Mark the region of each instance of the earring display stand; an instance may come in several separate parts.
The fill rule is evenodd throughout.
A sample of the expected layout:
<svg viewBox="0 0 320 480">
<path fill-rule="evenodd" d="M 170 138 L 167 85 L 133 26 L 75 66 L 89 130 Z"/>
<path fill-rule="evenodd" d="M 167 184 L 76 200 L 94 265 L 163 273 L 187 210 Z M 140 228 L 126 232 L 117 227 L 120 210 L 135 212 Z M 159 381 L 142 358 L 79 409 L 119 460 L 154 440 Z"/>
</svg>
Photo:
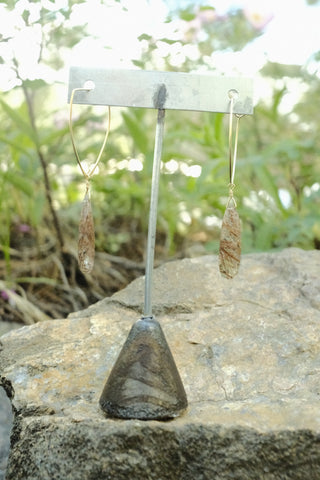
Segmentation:
<svg viewBox="0 0 320 480">
<path fill-rule="evenodd" d="M 157 109 L 157 115 L 147 244 L 146 259 L 144 311 L 142 317 L 134 323 L 123 347 L 103 389 L 100 399 L 100 405 L 103 411 L 112 417 L 127 419 L 133 418 L 145 420 L 157 419 L 162 420 L 176 417 L 187 408 L 187 397 L 180 376 L 160 325 L 152 314 L 152 276 L 153 272 L 161 159 L 164 131 L 165 109 L 230 113 L 230 92 L 237 94 L 233 107 L 233 114 L 246 115 L 253 113 L 253 80 L 249 78 L 216 76 L 211 74 L 202 75 L 196 74 L 131 70 L 115 70 L 95 68 L 71 67 L 69 77 L 69 102 L 72 90 L 90 85 L 87 90 L 77 91 L 72 103 L 94 105 L 136 107 Z"/>
</svg>

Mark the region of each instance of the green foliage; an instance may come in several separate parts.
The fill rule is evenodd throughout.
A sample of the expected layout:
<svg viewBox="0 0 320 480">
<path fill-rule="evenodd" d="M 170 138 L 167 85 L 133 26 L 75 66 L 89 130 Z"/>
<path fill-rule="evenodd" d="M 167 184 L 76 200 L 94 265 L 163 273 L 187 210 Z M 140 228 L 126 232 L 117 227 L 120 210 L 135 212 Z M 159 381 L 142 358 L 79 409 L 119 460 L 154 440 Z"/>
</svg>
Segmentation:
<svg viewBox="0 0 320 480">
<path fill-rule="evenodd" d="M 320 164 L 318 160 L 319 142 L 316 98 L 320 95 L 320 77 L 301 68 L 270 63 L 261 71 L 273 87 L 273 95 L 256 106 L 254 116 L 241 119 L 235 194 L 243 224 L 243 251 L 266 250 L 291 246 L 310 248 L 320 247 L 319 194 Z M 52 100 L 54 87 L 40 79 L 32 80 L 24 79 L 19 70 L 19 59 L 12 58 L 11 66 L 17 77 L 17 87 L 0 97 L 0 117 L 2 128 L 0 136 L 0 220 L 2 225 L 0 240 L 8 263 L 13 231 L 16 225 L 28 224 L 37 232 L 36 238 L 40 244 L 43 225 L 52 222 L 42 163 L 45 159 L 54 206 L 72 238 L 76 238 L 77 220 L 84 191 L 84 184 L 73 155 L 66 119 L 55 122 L 57 114 Z M 224 115 L 192 112 L 167 112 L 159 202 L 158 235 L 166 254 L 171 254 L 202 232 L 208 251 L 217 253 L 220 221 L 224 212 L 228 191 L 228 123 Z M 114 109 L 117 120 L 112 124 L 106 151 L 99 167 L 99 175 L 94 176 L 92 194 L 96 224 L 98 249 L 119 254 L 135 255 L 134 244 L 141 255 L 147 228 L 156 117 L 155 112 L 142 109 Z M 213 50 L 240 49 L 260 34 L 248 22 L 240 11 L 234 11 L 224 18 L 214 17 L 214 9 L 203 4 L 198 7 L 194 5 L 174 14 L 167 21 L 176 20 L 178 14 L 185 25 L 185 36 L 178 41 L 174 38 L 154 38 L 147 33 L 138 38 L 145 46 L 142 56 L 134 62 L 144 69 L 155 68 L 159 43 L 164 42 L 170 47 L 196 46 L 200 52 L 197 59 L 187 57 L 179 67 L 173 62 L 170 53 L 163 60 L 164 69 L 188 71 L 205 65 Z M 42 32 L 42 44 L 38 62 L 58 69 L 62 66 L 59 50 L 74 47 L 83 35 L 85 27 L 70 28 L 67 21 L 78 2 L 69 2 L 67 9 L 58 11 L 41 8 L 38 22 Z M 95 109 L 79 107 L 74 127 L 80 158 L 92 160 L 100 148 L 105 120 L 105 110 L 101 114 Z M 282 111 L 290 86 L 290 81 L 302 86 L 304 93 L 289 114 Z M 21 14 L 26 27 L 30 22 L 30 7 Z M 201 22 L 201 35 L 195 29 L 195 18 Z M 6 2 L 8 8 L 13 10 L 16 2 Z M 288 202 L 284 203 L 283 194 L 287 195 Z M 134 158 L 139 168 L 131 164 Z"/>
</svg>

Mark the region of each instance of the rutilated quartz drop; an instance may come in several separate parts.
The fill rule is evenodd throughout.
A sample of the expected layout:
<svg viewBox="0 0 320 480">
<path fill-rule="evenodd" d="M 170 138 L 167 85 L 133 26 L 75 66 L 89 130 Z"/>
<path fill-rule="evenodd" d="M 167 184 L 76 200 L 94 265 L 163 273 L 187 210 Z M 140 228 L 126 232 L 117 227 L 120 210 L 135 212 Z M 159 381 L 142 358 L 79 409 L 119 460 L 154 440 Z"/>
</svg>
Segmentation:
<svg viewBox="0 0 320 480">
<path fill-rule="evenodd" d="M 78 253 L 78 257 L 80 270 L 84 273 L 90 273 L 93 269 L 95 253 L 95 238 L 94 225 L 90 199 L 89 192 L 87 191 L 84 198 L 80 217 L 79 230 Z"/>
<path fill-rule="evenodd" d="M 229 279 L 233 278 L 238 272 L 240 263 L 241 249 L 241 228 L 239 216 L 235 206 L 227 206 L 222 223 L 220 239 L 219 260 L 219 267 L 221 275 Z"/>
</svg>

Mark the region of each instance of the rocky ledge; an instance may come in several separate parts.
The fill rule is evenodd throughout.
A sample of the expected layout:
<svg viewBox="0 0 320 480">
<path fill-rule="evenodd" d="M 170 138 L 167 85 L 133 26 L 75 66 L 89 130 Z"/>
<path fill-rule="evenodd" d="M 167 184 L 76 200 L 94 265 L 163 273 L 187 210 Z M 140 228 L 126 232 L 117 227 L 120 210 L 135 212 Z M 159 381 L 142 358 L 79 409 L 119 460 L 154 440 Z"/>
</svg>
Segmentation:
<svg viewBox="0 0 320 480">
<path fill-rule="evenodd" d="M 184 415 L 170 421 L 117 420 L 106 417 L 99 407 L 99 399 L 106 380 L 133 324 L 141 316 L 144 284 L 142 277 L 117 294 L 63 320 L 47 321 L 13 331 L 2 336 L 0 359 L 1 382 L 12 402 L 15 416 L 7 475 L 7 480 L 88 480 L 105 479 L 120 480 L 165 479 L 198 480 L 228 479 L 253 480 L 320 479 L 320 251 L 304 251 L 297 249 L 287 249 L 282 252 L 244 255 L 238 276 L 233 280 L 221 279 L 215 255 L 170 262 L 157 269 L 154 275 L 154 313 L 161 325 L 177 366 L 187 394 L 189 405 Z"/>
</svg>

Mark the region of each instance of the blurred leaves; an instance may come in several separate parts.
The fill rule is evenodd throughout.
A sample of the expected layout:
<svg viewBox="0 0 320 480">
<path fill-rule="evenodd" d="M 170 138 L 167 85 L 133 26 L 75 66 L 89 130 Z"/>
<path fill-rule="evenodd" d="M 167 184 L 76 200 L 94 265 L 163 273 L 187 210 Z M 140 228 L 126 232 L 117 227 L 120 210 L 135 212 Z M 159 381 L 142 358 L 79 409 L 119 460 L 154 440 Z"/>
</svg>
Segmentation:
<svg viewBox="0 0 320 480">
<path fill-rule="evenodd" d="M 235 193 L 243 226 L 243 251 L 266 250 L 291 246 L 306 248 L 320 248 L 320 206 L 319 119 L 316 99 L 320 94 L 320 77 L 306 68 L 268 62 L 261 71 L 273 92 L 256 106 L 254 116 L 241 119 Z M 2 128 L 0 135 L 0 220 L 3 226 L 0 237 L 5 252 L 9 251 L 11 231 L 18 224 L 31 224 L 37 232 L 37 241 L 41 242 L 43 225 L 48 223 L 48 209 L 38 156 L 40 151 L 46 158 L 55 205 L 73 242 L 76 237 L 78 216 L 84 191 L 84 182 L 75 161 L 70 140 L 66 116 L 56 111 L 51 97 L 54 87 L 40 78 L 31 80 L 21 74 L 19 61 L 13 58 L 11 66 L 19 81 L 13 91 L 0 96 L 0 117 Z M 218 250 L 219 227 L 228 195 L 228 119 L 222 114 L 169 111 L 166 115 L 158 216 L 158 239 L 166 254 L 173 253 L 200 237 L 210 253 Z M 96 223 L 97 248 L 117 254 L 143 256 L 147 228 L 156 117 L 155 112 L 142 109 L 115 109 L 117 120 L 113 123 L 105 154 L 93 181 L 92 198 Z M 246 18 L 242 10 L 235 10 L 220 18 L 210 5 L 203 3 L 172 12 L 167 21 L 179 21 L 179 28 L 172 37 L 154 38 L 149 32 L 139 36 L 143 54 L 132 62 L 144 69 L 157 68 L 161 49 L 165 45 L 167 54 L 161 56 L 164 70 L 187 71 L 198 69 L 214 70 L 209 61 L 215 51 L 238 51 L 261 34 Z M 74 8 L 81 2 L 71 0 L 65 9 L 45 8 L 38 2 L 25 2 L 25 10 L 21 13 L 24 26 L 34 22 L 41 27 L 41 42 L 38 63 L 58 70 L 64 65 L 63 53 L 75 46 L 85 35 L 86 25 L 70 26 L 69 22 Z M 75 121 L 77 144 L 81 157 L 90 163 L 99 149 L 105 124 L 105 112 L 99 113 L 94 109 L 81 107 Z M 37 129 L 33 124 L 21 94 L 22 89 L 30 92 Z M 301 92 L 289 112 L 285 108 L 288 95 Z M 39 3 L 39 20 L 31 20 L 31 3 Z M 16 1 L 6 1 L 6 8 L 15 9 Z M 197 56 L 186 53 L 190 45 L 197 50 Z M 10 43 L 10 38 L 2 38 L 3 42 Z"/>
</svg>

